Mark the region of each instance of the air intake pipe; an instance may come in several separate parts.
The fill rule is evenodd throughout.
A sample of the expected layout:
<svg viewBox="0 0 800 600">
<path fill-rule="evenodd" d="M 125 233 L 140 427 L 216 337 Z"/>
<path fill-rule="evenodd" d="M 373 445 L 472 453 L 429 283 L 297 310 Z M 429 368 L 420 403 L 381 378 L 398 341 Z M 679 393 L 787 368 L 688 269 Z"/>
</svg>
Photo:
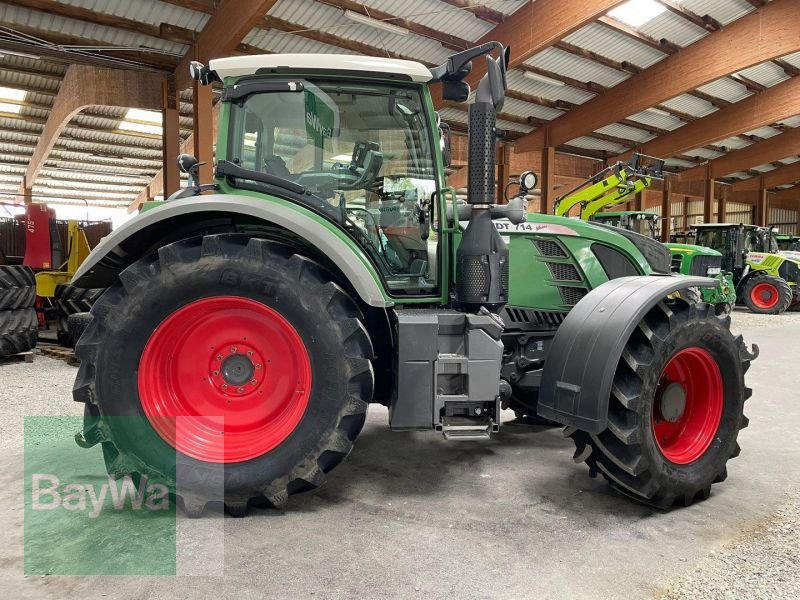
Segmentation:
<svg viewBox="0 0 800 600">
<path fill-rule="evenodd" d="M 486 57 L 487 72 L 478 85 L 474 102 L 469 108 L 468 139 L 468 202 L 471 208 L 469 221 L 456 254 L 455 301 L 463 310 L 478 310 L 483 307 L 494 312 L 498 311 L 508 302 L 509 258 L 508 248 L 492 222 L 492 210 L 495 200 L 496 111 L 502 108 L 506 84 L 506 68 L 508 60 L 508 51 L 500 44 L 495 42 L 492 49 L 498 51 L 498 58 Z"/>
</svg>

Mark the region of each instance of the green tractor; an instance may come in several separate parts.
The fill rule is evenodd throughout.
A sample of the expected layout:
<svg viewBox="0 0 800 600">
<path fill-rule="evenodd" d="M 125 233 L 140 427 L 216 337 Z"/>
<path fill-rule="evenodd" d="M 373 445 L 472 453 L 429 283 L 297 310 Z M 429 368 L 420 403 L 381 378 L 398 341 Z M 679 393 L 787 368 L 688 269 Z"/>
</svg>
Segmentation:
<svg viewBox="0 0 800 600">
<path fill-rule="evenodd" d="M 723 269 L 730 270 L 733 274 L 737 297 L 752 312 L 760 314 L 779 314 L 788 309 L 795 310 L 800 307 L 800 261 L 778 254 L 769 229 L 747 224 L 732 224 L 716 223 L 694 225 L 696 243 L 721 251 L 723 258 Z"/>
<path fill-rule="evenodd" d="M 702 300 L 714 306 L 717 314 L 729 313 L 737 301 L 732 272 L 722 272 L 722 254 L 712 248 L 673 241 L 665 244 L 671 256 L 672 271 L 686 275 L 695 275 L 712 277 L 718 280 L 718 286 L 701 288 L 699 294 Z M 644 211 L 597 212 L 591 217 L 592 221 L 627 229 L 658 239 L 658 224 L 661 218 L 658 214 Z M 695 289 L 694 294 L 699 293 Z"/>
<path fill-rule="evenodd" d="M 440 67 L 384 58 L 301 54 L 232 57 L 190 66 L 193 78 L 202 83 L 223 82 L 214 183 L 199 184 L 196 161 L 183 155 L 179 164 L 192 175 L 191 185 L 174 199 L 153 205 L 106 237 L 74 276 L 74 286 L 107 289 L 95 304 L 75 350 L 82 362 L 74 386 L 74 399 L 85 404 L 85 427 L 76 440 L 83 446 L 101 445 L 110 475 L 159 478 L 174 486 L 188 516 L 200 516 L 207 501 L 222 498 L 232 516 L 244 516 L 251 498 L 282 506 L 290 495 L 316 488 L 350 452 L 372 403 L 387 405 L 391 430 L 440 430 L 448 440 L 484 440 L 500 429 L 504 407 L 562 424 L 575 444 L 575 458 L 629 497 L 664 509 L 708 497 L 712 484 L 725 480 L 727 461 L 739 454 L 738 433 L 748 422 L 742 411 L 750 392 L 743 377 L 756 353 L 729 331 L 730 317 L 714 315 L 713 307 L 680 298 L 681 290 L 716 284 L 706 277 L 670 276 L 670 255 L 660 243 L 635 233 L 547 215 L 526 215 L 524 198 L 536 179 L 526 173 L 508 204 L 495 203 L 496 112 L 503 105 L 508 51 L 494 41 L 456 54 Z M 438 84 L 446 101 L 469 103 L 469 202 L 460 205 L 444 179 L 448 139 L 436 116 L 429 87 Z M 487 71 L 472 97 L 464 78 L 475 59 L 484 58 Z"/>
<path fill-rule="evenodd" d="M 800 236 L 785 234 L 781 234 L 777 233 L 774 237 L 778 251 L 800 252 Z"/>
</svg>

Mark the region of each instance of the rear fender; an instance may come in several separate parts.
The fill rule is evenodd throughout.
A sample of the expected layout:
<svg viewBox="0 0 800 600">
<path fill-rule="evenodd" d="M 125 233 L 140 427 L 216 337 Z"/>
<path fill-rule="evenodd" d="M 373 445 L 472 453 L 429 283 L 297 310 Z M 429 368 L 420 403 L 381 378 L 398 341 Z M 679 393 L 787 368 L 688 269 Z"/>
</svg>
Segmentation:
<svg viewBox="0 0 800 600">
<path fill-rule="evenodd" d="M 266 201 L 242 195 L 215 194 L 176 200 L 145 212 L 124 224 L 103 239 L 76 272 L 72 282 L 79 287 L 106 287 L 113 284 L 122 270 L 158 246 L 158 241 L 174 237 L 176 228 L 198 223 L 197 231 L 202 232 L 202 224 L 227 219 L 245 218 L 267 225 L 278 226 L 300 237 L 326 257 L 338 268 L 364 303 L 373 307 L 385 308 L 393 304 L 383 293 L 379 276 L 360 248 L 335 233 L 308 210 L 283 203 Z"/>
<path fill-rule="evenodd" d="M 599 433 L 607 427 L 607 413 L 613 378 L 626 343 L 641 320 L 651 308 L 670 294 L 691 287 L 716 287 L 719 283 L 711 278 L 680 276 L 635 276 L 614 279 L 597 287 L 576 304 L 560 326 L 549 350 L 542 378 L 538 402 L 538 414 L 542 417 L 592 433 Z"/>
</svg>

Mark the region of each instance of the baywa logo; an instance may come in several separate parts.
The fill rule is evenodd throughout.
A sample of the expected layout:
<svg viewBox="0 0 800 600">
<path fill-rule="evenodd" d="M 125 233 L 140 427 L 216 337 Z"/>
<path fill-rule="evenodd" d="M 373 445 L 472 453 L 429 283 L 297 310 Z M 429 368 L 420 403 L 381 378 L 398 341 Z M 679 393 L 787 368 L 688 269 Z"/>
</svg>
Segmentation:
<svg viewBox="0 0 800 600">
<path fill-rule="evenodd" d="M 139 477 L 138 485 L 134 482 L 134 478 L 130 475 L 115 479 L 109 476 L 106 482 L 99 485 L 91 482 L 63 482 L 56 474 L 35 473 L 31 474 L 31 509 L 35 511 L 51 511 L 60 509 L 65 511 L 86 513 L 89 518 L 95 519 L 105 511 L 170 511 L 169 487 L 161 483 L 149 481 L 146 476 Z"/>
</svg>

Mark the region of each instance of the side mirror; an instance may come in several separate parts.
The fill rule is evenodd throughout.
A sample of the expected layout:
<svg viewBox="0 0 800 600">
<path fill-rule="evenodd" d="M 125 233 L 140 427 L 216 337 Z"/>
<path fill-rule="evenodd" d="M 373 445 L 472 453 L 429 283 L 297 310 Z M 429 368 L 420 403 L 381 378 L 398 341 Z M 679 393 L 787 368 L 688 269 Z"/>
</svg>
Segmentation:
<svg viewBox="0 0 800 600">
<path fill-rule="evenodd" d="M 443 165 L 446 168 L 450 166 L 452 162 L 451 131 L 449 124 L 442 122 L 439 125 L 440 143 Z"/>
<path fill-rule="evenodd" d="M 189 73 L 192 80 L 197 81 L 203 85 L 208 85 L 215 81 L 220 81 L 220 79 L 216 72 L 212 70 L 199 61 L 191 61 L 189 65 Z"/>
<path fill-rule="evenodd" d="M 193 156 L 189 154 L 182 154 L 178 156 L 177 161 L 180 169 L 185 173 L 192 175 L 193 171 L 199 164 L 198 160 Z"/>
</svg>

